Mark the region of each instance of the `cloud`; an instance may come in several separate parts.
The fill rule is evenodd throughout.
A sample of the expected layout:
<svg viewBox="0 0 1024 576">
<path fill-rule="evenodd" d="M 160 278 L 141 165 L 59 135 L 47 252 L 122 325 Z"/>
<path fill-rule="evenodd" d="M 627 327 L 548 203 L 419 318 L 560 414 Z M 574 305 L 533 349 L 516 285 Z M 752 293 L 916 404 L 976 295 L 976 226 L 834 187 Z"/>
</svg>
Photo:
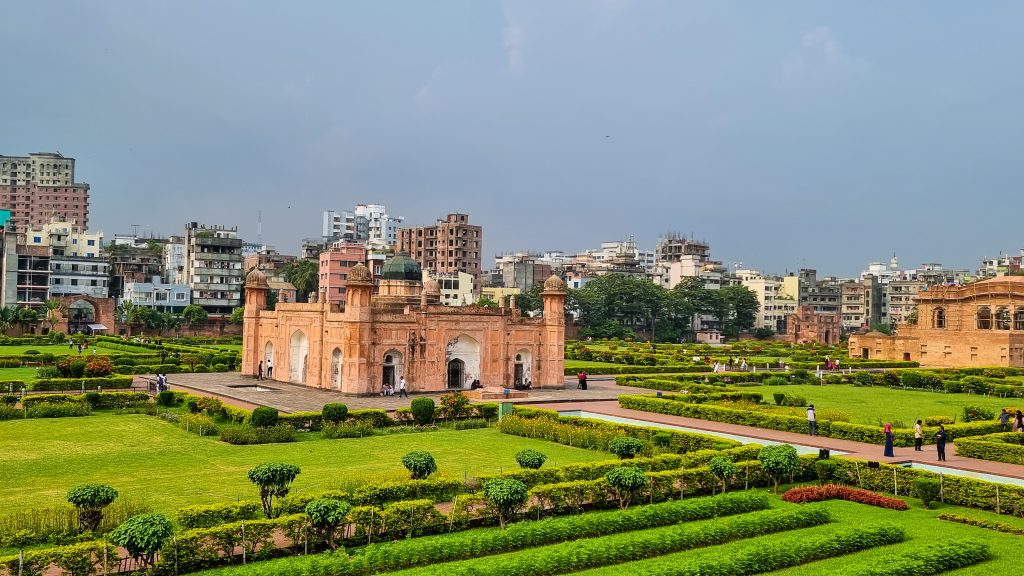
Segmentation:
<svg viewBox="0 0 1024 576">
<path fill-rule="evenodd" d="M 783 80 L 795 81 L 849 73 L 863 73 L 870 68 L 869 63 L 862 59 L 851 56 L 828 26 L 822 25 L 809 31 L 802 36 L 799 50 L 786 57 L 781 65 Z"/>
<path fill-rule="evenodd" d="M 502 30 L 502 35 L 503 45 L 506 52 L 508 70 L 514 73 L 518 73 L 524 68 L 523 49 L 523 36 L 522 29 L 516 24 L 512 22 L 506 16 L 506 23 Z"/>
</svg>

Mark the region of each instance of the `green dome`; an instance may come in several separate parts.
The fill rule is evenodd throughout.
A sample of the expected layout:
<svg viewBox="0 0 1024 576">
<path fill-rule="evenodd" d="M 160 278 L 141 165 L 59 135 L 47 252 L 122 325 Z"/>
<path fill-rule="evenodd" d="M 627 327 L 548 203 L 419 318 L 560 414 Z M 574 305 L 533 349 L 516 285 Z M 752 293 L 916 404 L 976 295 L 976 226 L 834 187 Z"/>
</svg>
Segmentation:
<svg viewBox="0 0 1024 576">
<path fill-rule="evenodd" d="M 414 281 L 418 282 L 422 281 L 422 271 L 420 265 L 411 259 L 405 253 L 400 253 L 385 262 L 382 268 L 381 275 L 381 280 L 399 280 Z"/>
</svg>

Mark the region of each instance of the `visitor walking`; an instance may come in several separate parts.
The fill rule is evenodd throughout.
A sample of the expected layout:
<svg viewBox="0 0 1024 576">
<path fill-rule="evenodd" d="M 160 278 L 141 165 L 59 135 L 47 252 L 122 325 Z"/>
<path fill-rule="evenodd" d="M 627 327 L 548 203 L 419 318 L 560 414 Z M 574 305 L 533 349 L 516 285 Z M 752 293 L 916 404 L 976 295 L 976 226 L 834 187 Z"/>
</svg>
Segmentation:
<svg viewBox="0 0 1024 576">
<path fill-rule="evenodd" d="M 1006 432 L 1009 430 L 1009 420 L 1011 416 L 1009 412 L 1004 408 L 1003 408 L 998 416 L 998 420 L 1000 421 L 1001 431 Z"/>
<path fill-rule="evenodd" d="M 405 396 L 407 398 L 409 397 L 406 388 L 406 381 L 403 375 L 399 382 L 399 397 Z"/>
<path fill-rule="evenodd" d="M 273 367 L 272 360 L 273 359 L 269 358 L 266 361 L 266 378 L 268 379 L 272 379 L 272 375 Z"/>
<path fill-rule="evenodd" d="M 583 391 L 588 389 L 588 385 L 587 380 L 588 376 L 586 372 L 584 371 L 580 374 L 582 374 L 582 378 L 581 383 Z"/>
<path fill-rule="evenodd" d="M 257 373 L 257 379 L 261 381 L 263 380 L 263 376 L 264 370 L 262 361 L 261 360 L 258 364 Z"/>
<path fill-rule="evenodd" d="M 1017 410 L 1015 414 L 1013 432 L 1024 432 L 1024 414 L 1021 410 Z"/>
<path fill-rule="evenodd" d="M 937 432 L 935 436 L 938 456 L 938 461 L 946 461 L 945 450 L 945 446 L 947 439 L 947 434 L 943 425 L 940 424 Z"/>
<path fill-rule="evenodd" d="M 577 389 L 583 389 L 583 372 L 581 371 L 577 373 L 578 383 Z"/>
<path fill-rule="evenodd" d="M 915 444 L 915 451 L 922 451 L 923 437 L 922 422 L 921 420 L 917 420 L 913 428 L 914 432 Z"/>
<path fill-rule="evenodd" d="M 809 435 L 813 436 L 817 436 L 816 415 L 815 409 L 813 403 L 807 407 L 807 417 L 808 423 Z"/>
<path fill-rule="evenodd" d="M 885 441 L 884 452 L 884 457 L 894 457 L 893 446 L 893 442 L 894 438 L 892 430 L 891 423 L 886 423 L 884 426 Z"/>
</svg>

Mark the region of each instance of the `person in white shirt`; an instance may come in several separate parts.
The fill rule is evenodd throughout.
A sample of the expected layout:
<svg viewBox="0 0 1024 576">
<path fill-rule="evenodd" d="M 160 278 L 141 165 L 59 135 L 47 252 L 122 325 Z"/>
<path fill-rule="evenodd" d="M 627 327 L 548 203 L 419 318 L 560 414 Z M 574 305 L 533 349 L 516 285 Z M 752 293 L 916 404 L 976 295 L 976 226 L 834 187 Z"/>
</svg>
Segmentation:
<svg viewBox="0 0 1024 576">
<path fill-rule="evenodd" d="M 406 387 L 406 381 L 403 375 L 399 382 L 399 398 L 404 395 L 407 399 L 409 396 Z"/>
<path fill-rule="evenodd" d="M 813 404 L 808 406 L 807 411 L 807 416 L 809 431 L 810 436 L 817 436 L 816 415 L 815 409 Z"/>
<path fill-rule="evenodd" d="M 272 359 L 268 358 L 266 362 L 266 376 L 267 380 L 272 379 L 273 368 Z"/>
</svg>

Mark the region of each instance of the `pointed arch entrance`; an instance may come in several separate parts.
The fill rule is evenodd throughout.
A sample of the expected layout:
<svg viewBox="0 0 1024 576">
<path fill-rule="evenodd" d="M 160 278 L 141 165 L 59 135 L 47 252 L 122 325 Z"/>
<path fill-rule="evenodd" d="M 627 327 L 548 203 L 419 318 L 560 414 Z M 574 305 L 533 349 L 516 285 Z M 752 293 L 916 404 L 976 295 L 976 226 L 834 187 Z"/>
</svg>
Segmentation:
<svg viewBox="0 0 1024 576">
<path fill-rule="evenodd" d="M 330 379 L 331 386 L 340 391 L 342 382 L 342 353 L 340 348 L 335 348 L 332 353 Z"/>
<path fill-rule="evenodd" d="M 290 339 L 289 370 L 289 381 L 293 383 L 302 384 L 306 383 L 307 362 L 309 343 L 308 338 L 302 330 L 296 330 L 292 335 Z"/>
</svg>

